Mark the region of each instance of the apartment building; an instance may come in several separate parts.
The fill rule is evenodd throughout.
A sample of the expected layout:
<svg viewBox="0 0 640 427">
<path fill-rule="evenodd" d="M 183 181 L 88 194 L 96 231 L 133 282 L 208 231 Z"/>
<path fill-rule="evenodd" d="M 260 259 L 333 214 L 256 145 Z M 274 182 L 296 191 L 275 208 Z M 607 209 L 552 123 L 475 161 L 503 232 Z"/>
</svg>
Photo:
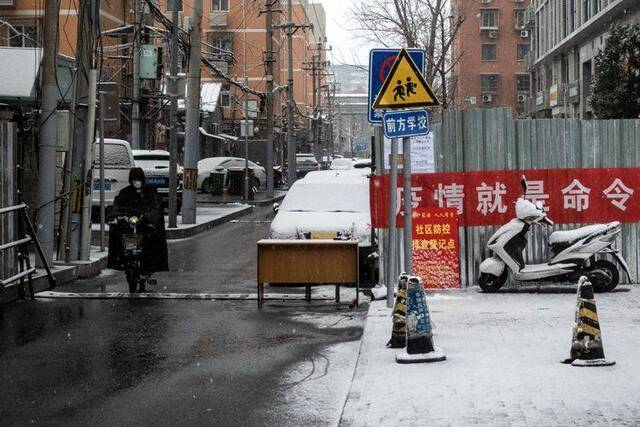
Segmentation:
<svg viewBox="0 0 640 427">
<path fill-rule="evenodd" d="M 527 114 L 532 117 L 569 117 L 589 119 L 593 117 L 590 102 L 592 77 L 595 71 L 595 57 L 605 44 L 610 26 L 615 23 L 625 23 L 640 22 L 640 0 L 532 0 L 526 15 L 527 25 L 533 36 L 533 48 L 526 58 L 526 68 L 532 72 L 534 95 L 527 100 L 526 107 Z"/>
<path fill-rule="evenodd" d="M 44 2 L 36 0 L 0 0 L 0 46 L 17 47 L 39 47 L 43 28 Z M 60 0 L 59 36 L 59 53 L 70 57 L 74 56 L 77 35 L 78 15 L 78 9 L 80 2 L 73 0 Z M 130 15 L 130 1 L 126 0 L 100 1 L 100 8 L 101 26 L 103 30 L 109 30 L 126 24 Z"/>
<path fill-rule="evenodd" d="M 266 70 L 265 66 L 266 36 L 265 2 L 249 0 L 205 0 L 203 10 L 203 33 L 204 49 L 208 57 L 217 67 L 234 80 L 243 82 L 247 76 L 249 88 L 262 92 L 266 90 Z M 322 5 L 305 0 L 295 0 L 293 4 L 293 20 L 295 24 L 314 27 L 296 31 L 293 38 L 294 97 L 300 111 L 305 114 L 310 114 L 313 109 L 313 80 L 309 65 L 315 54 L 323 58 L 323 47 L 326 40 L 326 17 Z M 225 121 L 220 131 L 231 134 L 238 134 L 241 120 L 244 114 L 244 92 L 215 75 L 210 70 L 203 68 L 202 81 L 220 82 L 222 86 L 220 103 L 223 108 Z M 288 80 L 287 67 L 287 42 L 286 31 L 277 27 L 274 32 L 274 87 L 285 86 Z M 258 128 L 258 136 L 264 137 L 264 118 L 258 96 L 249 94 L 249 116 L 255 123 Z M 275 104 L 277 130 L 282 132 L 286 91 L 281 90 L 276 93 Z M 274 25 L 278 26 L 286 22 L 287 0 L 275 1 Z M 301 115 L 297 115 L 298 128 L 306 127 L 306 121 Z M 189 16 L 190 5 L 185 1 L 184 15 Z"/>
<path fill-rule="evenodd" d="M 465 109 L 484 107 L 511 107 L 515 114 L 524 114 L 524 103 L 530 92 L 530 77 L 524 66 L 524 59 L 530 48 L 531 34 L 525 26 L 525 12 L 530 0 L 452 0 L 452 17 L 462 18 L 462 24 L 453 43 L 452 58 L 454 62 L 453 78 L 455 95 L 454 100 L 455 108 Z"/>
</svg>

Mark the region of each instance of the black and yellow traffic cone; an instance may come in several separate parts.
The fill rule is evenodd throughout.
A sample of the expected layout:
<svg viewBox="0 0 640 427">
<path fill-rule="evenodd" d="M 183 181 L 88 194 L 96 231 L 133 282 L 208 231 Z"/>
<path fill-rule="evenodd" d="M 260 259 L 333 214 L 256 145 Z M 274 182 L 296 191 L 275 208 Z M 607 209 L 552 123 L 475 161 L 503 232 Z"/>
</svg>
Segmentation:
<svg viewBox="0 0 640 427">
<path fill-rule="evenodd" d="M 413 276 L 409 278 L 407 286 L 407 315 L 406 328 L 407 334 L 406 343 L 407 341 L 406 350 L 396 353 L 396 361 L 399 363 L 417 363 L 443 361 L 446 357 L 442 349 L 438 347 L 434 346 L 433 340 L 432 325 L 427 304 L 425 292 L 422 281 L 419 277 Z"/>
<path fill-rule="evenodd" d="M 572 343 L 569 358 L 562 362 L 575 366 L 607 366 L 614 365 L 615 361 L 606 360 L 605 358 L 600 327 L 597 314 L 596 305 L 592 283 L 587 277 L 583 276 L 579 279 L 577 294 L 577 304 L 575 318 L 575 322 L 572 334 Z"/>
<path fill-rule="evenodd" d="M 391 338 L 387 344 L 387 347 L 392 348 L 404 348 L 406 344 L 406 327 L 407 305 L 406 301 L 407 293 L 407 284 L 409 277 L 406 273 L 400 273 L 396 297 L 392 315 L 392 320 L 393 324 L 392 329 L 392 334 Z"/>
</svg>

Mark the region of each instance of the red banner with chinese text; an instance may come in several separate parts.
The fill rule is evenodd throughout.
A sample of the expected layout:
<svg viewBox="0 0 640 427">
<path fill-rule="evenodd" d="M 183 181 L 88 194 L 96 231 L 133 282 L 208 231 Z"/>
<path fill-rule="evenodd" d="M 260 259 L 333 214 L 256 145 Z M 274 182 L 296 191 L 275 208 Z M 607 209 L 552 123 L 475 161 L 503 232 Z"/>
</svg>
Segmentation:
<svg viewBox="0 0 640 427">
<path fill-rule="evenodd" d="M 455 208 L 434 208 L 432 209 L 417 209 L 413 211 L 413 239 L 412 243 L 413 265 L 413 273 L 423 279 L 425 288 L 460 288 L 459 247 L 457 214 Z"/>
<path fill-rule="evenodd" d="M 501 225 L 515 217 L 514 203 L 523 193 L 520 181 L 522 174 L 526 176 L 529 186 L 526 199 L 543 204 L 550 219 L 557 223 L 597 223 L 615 221 L 627 223 L 640 222 L 640 168 L 595 168 L 584 169 L 513 170 L 419 174 L 412 175 L 412 205 L 413 209 L 447 207 L 456 209 L 459 224 L 464 226 Z M 373 227 L 387 228 L 389 175 L 372 176 L 370 198 Z M 397 192 L 397 226 L 402 227 L 402 180 L 399 176 Z"/>
</svg>

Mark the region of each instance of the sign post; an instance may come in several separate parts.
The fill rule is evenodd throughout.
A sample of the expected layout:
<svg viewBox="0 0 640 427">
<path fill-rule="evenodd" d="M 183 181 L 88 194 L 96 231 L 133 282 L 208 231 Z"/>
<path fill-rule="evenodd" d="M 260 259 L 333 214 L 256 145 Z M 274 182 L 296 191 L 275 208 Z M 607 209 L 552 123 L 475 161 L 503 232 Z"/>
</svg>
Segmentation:
<svg viewBox="0 0 640 427">
<path fill-rule="evenodd" d="M 423 70 L 419 69 L 409 52 L 403 48 L 397 56 L 372 105 L 372 109 L 404 110 L 412 108 L 421 108 L 440 105 L 433 91 L 423 76 Z M 411 130 L 405 132 L 403 136 L 403 198 L 404 210 L 404 269 L 406 273 L 411 274 L 413 269 L 412 254 L 412 218 L 411 163 L 411 137 L 413 130 L 419 135 L 426 130 L 416 126 Z M 385 128 L 387 119 L 391 120 L 399 114 L 393 115 L 384 114 Z M 391 197 L 396 198 L 395 191 L 391 191 Z M 413 112 L 403 112 L 409 115 Z M 413 114 L 418 115 L 417 110 Z M 389 282 L 388 287 L 393 285 Z M 424 129 L 429 126 L 425 124 Z"/>
</svg>

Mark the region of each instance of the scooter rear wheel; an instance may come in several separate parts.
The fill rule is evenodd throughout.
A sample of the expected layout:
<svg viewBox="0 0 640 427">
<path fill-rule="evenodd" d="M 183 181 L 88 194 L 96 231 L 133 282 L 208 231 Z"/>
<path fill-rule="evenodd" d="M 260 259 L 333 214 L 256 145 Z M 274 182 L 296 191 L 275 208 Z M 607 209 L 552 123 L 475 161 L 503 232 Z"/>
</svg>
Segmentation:
<svg viewBox="0 0 640 427">
<path fill-rule="evenodd" d="M 620 272 L 615 264 L 607 260 L 600 259 L 595 262 L 594 267 L 595 270 L 599 270 L 605 273 L 607 280 L 603 281 L 594 281 L 593 283 L 594 291 L 599 293 L 604 292 L 609 292 L 613 290 L 619 284 L 620 278 Z"/>
<path fill-rule="evenodd" d="M 506 267 L 500 276 L 496 276 L 492 274 L 485 273 L 481 273 L 479 279 L 479 285 L 482 290 L 487 293 L 494 293 L 498 291 L 506 282 L 508 276 L 508 272 Z"/>
</svg>

